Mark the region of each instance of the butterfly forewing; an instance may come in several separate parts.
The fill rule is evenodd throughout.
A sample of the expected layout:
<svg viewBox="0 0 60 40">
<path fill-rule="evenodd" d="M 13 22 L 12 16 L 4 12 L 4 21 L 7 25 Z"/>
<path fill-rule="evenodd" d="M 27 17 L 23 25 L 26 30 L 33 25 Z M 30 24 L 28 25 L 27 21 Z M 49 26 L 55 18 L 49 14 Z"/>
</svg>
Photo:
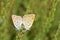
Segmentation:
<svg viewBox="0 0 60 40">
<path fill-rule="evenodd" d="M 21 28 L 22 21 L 22 17 L 20 16 L 12 15 L 12 19 L 15 27 L 16 27 L 17 30 L 20 30 Z"/>
<path fill-rule="evenodd" d="M 25 27 L 26 30 L 29 30 L 33 23 L 35 18 L 35 14 L 26 14 L 28 15 L 24 15 L 23 18 L 23 23 Z"/>
</svg>

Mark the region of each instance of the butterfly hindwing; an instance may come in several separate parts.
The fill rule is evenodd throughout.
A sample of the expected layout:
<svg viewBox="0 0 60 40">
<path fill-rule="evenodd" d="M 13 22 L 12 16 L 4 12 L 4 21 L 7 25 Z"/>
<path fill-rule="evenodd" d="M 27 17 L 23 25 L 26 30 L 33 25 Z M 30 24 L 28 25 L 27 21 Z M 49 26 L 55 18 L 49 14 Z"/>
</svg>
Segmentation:
<svg viewBox="0 0 60 40">
<path fill-rule="evenodd" d="M 28 15 L 24 15 L 23 18 L 23 23 L 24 25 L 26 30 L 29 30 L 32 25 L 35 18 L 35 14 L 26 14 Z"/>
<path fill-rule="evenodd" d="M 12 19 L 15 27 L 16 27 L 17 30 L 20 30 L 21 28 L 22 21 L 22 17 L 20 16 L 12 15 Z"/>
</svg>

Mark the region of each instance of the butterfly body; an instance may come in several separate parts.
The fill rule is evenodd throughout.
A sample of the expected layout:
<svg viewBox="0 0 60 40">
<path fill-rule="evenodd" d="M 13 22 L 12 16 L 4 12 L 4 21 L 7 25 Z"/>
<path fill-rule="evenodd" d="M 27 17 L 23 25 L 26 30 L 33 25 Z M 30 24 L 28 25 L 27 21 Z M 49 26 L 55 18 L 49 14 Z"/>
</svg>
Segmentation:
<svg viewBox="0 0 60 40">
<path fill-rule="evenodd" d="M 28 15 L 24 15 L 23 17 L 15 15 L 12 15 L 12 18 L 14 25 L 18 31 L 19 30 L 22 29 L 22 24 L 23 24 L 25 29 L 28 30 L 29 30 L 32 25 L 35 18 L 35 14 L 26 14 Z"/>
</svg>

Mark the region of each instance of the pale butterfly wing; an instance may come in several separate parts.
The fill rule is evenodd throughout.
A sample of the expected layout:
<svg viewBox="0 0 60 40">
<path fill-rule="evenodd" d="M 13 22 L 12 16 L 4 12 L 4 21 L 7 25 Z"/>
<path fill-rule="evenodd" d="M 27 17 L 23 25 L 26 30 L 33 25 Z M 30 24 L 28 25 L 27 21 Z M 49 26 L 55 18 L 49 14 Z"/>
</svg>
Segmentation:
<svg viewBox="0 0 60 40">
<path fill-rule="evenodd" d="M 33 23 L 35 18 L 35 14 L 26 14 L 28 15 L 24 15 L 23 18 L 23 23 L 26 30 L 29 30 Z"/>
<path fill-rule="evenodd" d="M 22 21 L 22 17 L 20 16 L 12 15 L 12 19 L 15 27 L 16 27 L 17 30 L 20 30 L 21 28 Z"/>
</svg>

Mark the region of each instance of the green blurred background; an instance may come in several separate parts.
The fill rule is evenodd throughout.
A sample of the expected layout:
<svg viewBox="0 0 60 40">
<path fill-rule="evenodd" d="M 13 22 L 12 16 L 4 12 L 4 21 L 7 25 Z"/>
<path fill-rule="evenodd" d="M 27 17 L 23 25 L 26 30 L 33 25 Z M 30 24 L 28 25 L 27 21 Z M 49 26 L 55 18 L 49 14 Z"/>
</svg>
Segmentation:
<svg viewBox="0 0 60 40">
<path fill-rule="evenodd" d="M 60 0 L 0 0 L 0 40 L 60 40 Z M 22 37 L 18 39 L 18 38 L 15 37 L 20 36 L 22 35 L 19 33 L 21 35 L 18 35 L 17 30 L 14 29 L 16 29 L 14 25 L 13 24 L 11 17 L 11 15 L 15 14 L 16 15 L 22 16 L 26 14 L 31 14 L 31 13 L 36 15 L 35 20 L 30 30 L 25 32 L 26 33 L 22 34 L 23 36 Z"/>
</svg>

